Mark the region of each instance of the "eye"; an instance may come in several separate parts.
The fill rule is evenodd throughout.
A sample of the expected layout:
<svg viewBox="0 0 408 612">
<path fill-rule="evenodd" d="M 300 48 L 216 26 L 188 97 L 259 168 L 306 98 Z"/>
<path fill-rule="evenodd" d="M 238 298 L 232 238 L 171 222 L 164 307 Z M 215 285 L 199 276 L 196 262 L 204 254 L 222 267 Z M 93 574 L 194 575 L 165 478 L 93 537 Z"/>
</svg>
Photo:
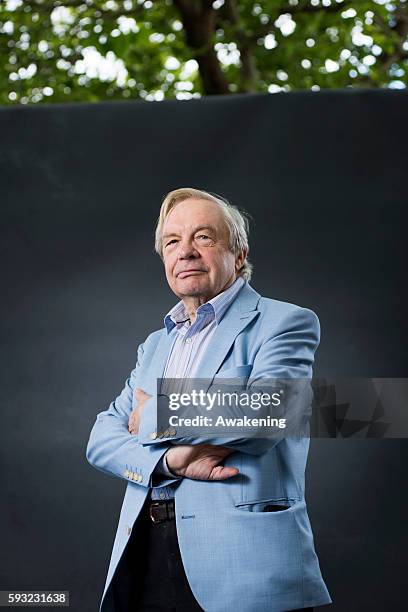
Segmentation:
<svg viewBox="0 0 408 612">
<path fill-rule="evenodd" d="M 210 239 L 209 236 L 205 235 L 198 235 L 197 238 Z"/>
<path fill-rule="evenodd" d="M 173 243 L 176 242 L 176 239 L 173 239 L 167 243 L 166 246 L 168 246 Z"/>
</svg>

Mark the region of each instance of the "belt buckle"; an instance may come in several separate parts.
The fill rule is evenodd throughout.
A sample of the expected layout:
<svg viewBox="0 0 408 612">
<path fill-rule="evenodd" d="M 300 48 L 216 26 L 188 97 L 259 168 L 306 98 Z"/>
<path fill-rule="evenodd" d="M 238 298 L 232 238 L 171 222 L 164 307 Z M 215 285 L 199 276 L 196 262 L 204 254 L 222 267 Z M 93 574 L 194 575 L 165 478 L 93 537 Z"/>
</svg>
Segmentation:
<svg viewBox="0 0 408 612">
<path fill-rule="evenodd" d="M 149 510 L 149 514 L 151 521 L 155 524 L 161 523 L 165 521 L 167 519 L 165 518 L 157 518 L 153 515 L 152 510 L 155 507 L 160 507 L 162 504 L 159 502 L 152 502 L 150 505 Z M 167 516 L 167 506 L 166 508 L 166 518 Z"/>
</svg>

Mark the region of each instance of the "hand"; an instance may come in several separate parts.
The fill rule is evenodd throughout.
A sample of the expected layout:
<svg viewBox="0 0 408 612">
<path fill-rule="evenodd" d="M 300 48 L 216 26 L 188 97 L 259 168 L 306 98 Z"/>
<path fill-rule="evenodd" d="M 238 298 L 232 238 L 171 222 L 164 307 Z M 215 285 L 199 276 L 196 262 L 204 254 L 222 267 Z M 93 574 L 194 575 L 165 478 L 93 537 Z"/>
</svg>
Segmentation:
<svg viewBox="0 0 408 612">
<path fill-rule="evenodd" d="M 200 444 L 196 445 L 176 445 L 170 448 L 166 453 L 166 460 L 169 470 L 177 475 L 193 479 L 204 480 L 223 480 L 232 477 L 239 473 L 238 468 L 219 465 L 224 459 L 234 451 L 230 448 L 208 444 Z"/>
<path fill-rule="evenodd" d="M 131 434 L 136 435 L 138 434 L 139 427 L 141 414 L 144 404 L 151 396 L 147 394 L 141 389 L 137 388 L 134 392 L 134 396 L 138 403 L 137 404 L 136 408 L 133 409 L 129 417 L 128 424 L 128 429 Z"/>
</svg>

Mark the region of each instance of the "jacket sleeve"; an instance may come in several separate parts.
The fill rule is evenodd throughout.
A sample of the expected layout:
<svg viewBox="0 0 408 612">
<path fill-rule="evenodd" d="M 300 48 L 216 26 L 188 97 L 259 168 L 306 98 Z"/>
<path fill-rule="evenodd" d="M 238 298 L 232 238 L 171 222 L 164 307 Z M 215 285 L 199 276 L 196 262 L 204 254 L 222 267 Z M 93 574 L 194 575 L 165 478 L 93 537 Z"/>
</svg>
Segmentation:
<svg viewBox="0 0 408 612">
<path fill-rule="evenodd" d="M 320 326 L 318 317 L 312 310 L 299 307 L 288 313 L 282 320 L 275 333 L 265 340 L 258 351 L 254 360 L 249 384 L 245 391 L 254 391 L 262 385 L 268 379 L 311 379 L 315 353 L 320 341 Z M 207 436 L 195 437 L 177 437 L 177 433 L 167 436 L 159 432 L 160 437 L 155 437 L 157 433 L 157 415 L 155 410 L 149 412 L 143 410 L 139 431 L 139 439 L 142 445 L 149 447 L 155 446 L 167 440 L 172 444 L 210 444 L 226 446 L 242 452 L 254 455 L 261 455 L 280 442 L 283 437 L 265 438 L 260 437 L 242 438 L 216 437 L 212 438 Z"/>
<path fill-rule="evenodd" d="M 170 447 L 170 443 L 163 442 L 154 446 L 143 446 L 139 441 L 138 436 L 132 435 L 128 430 L 128 419 L 132 410 L 133 394 L 135 387 L 142 386 L 139 375 L 144 351 L 144 343 L 138 347 L 136 365 L 126 382 L 124 387 L 119 396 L 112 402 L 107 410 L 99 413 L 91 431 L 86 451 L 86 458 L 92 466 L 108 474 L 119 477 L 145 487 L 151 487 L 153 471 L 165 452 Z M 165 478 L 160 481 L 160 487 L 176 482 L 179 478 Z M 155 397 L 151 397 L 145 404 L 145 410 L 151 410 L 153 406 L 147 406 L 155 401 Z"/>
</svg>

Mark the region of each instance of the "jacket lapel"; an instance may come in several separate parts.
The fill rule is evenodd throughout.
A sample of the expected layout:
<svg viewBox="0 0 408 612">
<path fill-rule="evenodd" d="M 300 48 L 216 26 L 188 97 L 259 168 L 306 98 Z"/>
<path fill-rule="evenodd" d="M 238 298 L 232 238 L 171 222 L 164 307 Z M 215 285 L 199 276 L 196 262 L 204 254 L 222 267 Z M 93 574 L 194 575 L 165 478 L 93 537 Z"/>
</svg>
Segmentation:
<svg viewBox="0 0 408 612">
<path fill-rule="evenodd" d="M 239 333 L 241 333 L 258 314 L 257 305 L 261 296 L 247 283 L 245 284 L 225 313 L 218 326 L 212 338 L 208 347 L 207 352 L 204 356 L 199 368 L 199 377 L 209 381 L 208 386 L 210 386 L 213 379 L 229 351 Z"/>
</svg>

